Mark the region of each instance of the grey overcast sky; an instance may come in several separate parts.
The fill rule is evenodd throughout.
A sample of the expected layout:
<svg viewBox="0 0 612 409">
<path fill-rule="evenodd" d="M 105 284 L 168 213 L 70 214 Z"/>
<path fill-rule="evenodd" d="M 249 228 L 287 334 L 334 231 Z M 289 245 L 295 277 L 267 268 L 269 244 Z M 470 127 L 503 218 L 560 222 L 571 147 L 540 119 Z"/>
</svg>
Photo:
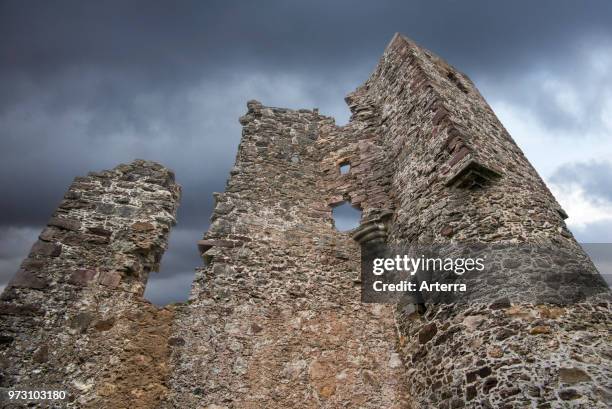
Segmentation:
<svg viewBox="0 0 612 409">
<path fill-rule="evenodd" d="M 568 223 L 580 241 L 611 242 L 612 233 L 612 1 L 543 0 L 469 1 L 213 1 L 0 1 L 0 181 L 2 189 L 0 208 L 0 285 L 7 283 L 74 177 L 138 158 L 156 160 L 174 169 L 185 193 L 161 273 L 151 276 L 146 297 L 159 304 L 186 299 L 194 268 L 201 264 L 194 243 L 207 228 L 212 206 L 212 191 L 222 191 L 241 135 L 237 118 L 246 111 L 245 101 L 256 98 L 267 105 L 301 108 L 319 107 L 322 113 L 335 116 L 340 124 L 350 116 L 342 98 L 367 78 L 394 32 L 401 32 L 469 74 L 570 215 Z"/>
</svg>

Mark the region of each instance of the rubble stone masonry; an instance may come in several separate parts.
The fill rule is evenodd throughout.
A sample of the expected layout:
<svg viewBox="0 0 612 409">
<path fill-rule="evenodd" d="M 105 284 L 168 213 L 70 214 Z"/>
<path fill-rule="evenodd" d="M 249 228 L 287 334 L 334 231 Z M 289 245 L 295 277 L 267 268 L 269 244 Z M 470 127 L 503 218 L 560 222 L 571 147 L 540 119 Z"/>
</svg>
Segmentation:
<svg viewBox="0 0 612 409">
<path fill-rule="evenodd" d="M 149 272 L 157 270 L 174 218 L 180 193 L 172 172 L 153 162 L 136 161 L 111 170 L 76 178 L 15 276 L 1 295 L 0 310 L 2 387 L 13 390 L 63 390 L 68 392 L 68 400 L 64 403 L 72 407 L 102 408 L 111 407 L 151 407 L 165 391 L 164 383 L 167 341 L 172 311 L 159 309 L 142 299 Z"/>
<path fill-rule="evenodd" d="M 598 286 L 601 278 L 564 223 L 565 213 L 469 79 L 439 57 L 396 34 L 369 80 L 346 98 L 353 117 L 345 127 L 317 111 L 274 108 L 249 100 L 242 123 L 242 140 L 224 193 L 215 193 L 216 204 L 209 229 L 197 246 L 205 264 L 197 270 L 188 303 L 158 309 L 142 299 L 148 273 L 157 267 L 172 225 L 180 192 L 171 172 L 155 163 L 140 161 L 76 180 L 1 299 L 2 386 L 6 388 L 52 386 L 71 392 L 70 407 L 239 409 L 246 408 L 608 408 L 612 405 L 611 324 L 609 289 L 592 298 L 558 285 L 558 276 L 542 273 L 545 259 L 537 253 L 530 257 L 529 273 L 537 279 L 541 302 L 534 302 L 499 277 L 487 277 L 485 285 L 505 291 L 484 291 L 468 303 L 454 305 L 401 303 L 394 305 L 361 303 L 360 250 L 369 243 L 420 245 L 458 243 L 512 243 L 555 247 L 568 256 L 556 261 L 559 271 L 572 273 L 569 287 Z M 351 233 L 339 232 L 333 224 L 332 209 L 346 201 L 362 211 L 361 226 Z M 567 296 L 565 305 L 552 305 L 545 296 L 554 290 Z M 348 173 L 339 172 L 344 164 L 351 165 Z"/>
</svg>

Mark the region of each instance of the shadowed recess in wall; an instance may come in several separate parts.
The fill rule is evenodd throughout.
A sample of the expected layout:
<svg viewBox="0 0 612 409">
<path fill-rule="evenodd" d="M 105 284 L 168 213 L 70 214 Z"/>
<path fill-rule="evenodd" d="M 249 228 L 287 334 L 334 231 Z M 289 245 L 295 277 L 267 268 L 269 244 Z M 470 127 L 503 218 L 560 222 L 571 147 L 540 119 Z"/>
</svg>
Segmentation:
<svg viewBox="0 0 612 409">
<path fill-rule="evenodd" d="M 332 213 L 334 221 L 334 225 L 336 229 L 342 232 L 346 232 L 351 230 L 359 226 L 362 212 L 358 209 L 354 207 L 347 202 L 343 202 L 342 204 L 338 206 L 333 208 Z"/>
</svg>

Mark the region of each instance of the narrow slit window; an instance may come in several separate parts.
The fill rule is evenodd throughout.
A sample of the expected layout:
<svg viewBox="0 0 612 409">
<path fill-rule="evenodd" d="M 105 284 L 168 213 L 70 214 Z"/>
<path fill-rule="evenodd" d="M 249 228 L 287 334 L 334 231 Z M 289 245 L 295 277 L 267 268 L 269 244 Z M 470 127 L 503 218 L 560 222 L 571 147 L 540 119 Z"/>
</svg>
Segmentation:
<svg viewBox="0 0 612 409">
<path fill-rule="evenodd" d="M 349 173 L 350 169 L 350 163 L 348 162 L 344 162 L 339 165 L 340 173 L 341 174 L 345 174 Z"/>
</svg>

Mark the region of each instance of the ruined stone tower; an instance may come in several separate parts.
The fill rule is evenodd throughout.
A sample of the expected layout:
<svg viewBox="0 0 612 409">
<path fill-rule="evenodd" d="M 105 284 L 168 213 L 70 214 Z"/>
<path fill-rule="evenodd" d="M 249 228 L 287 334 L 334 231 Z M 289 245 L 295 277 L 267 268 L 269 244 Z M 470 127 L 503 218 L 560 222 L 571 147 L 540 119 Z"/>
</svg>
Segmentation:
<svg viewBox="0 0 612 409">
<path fill-rule="evenodd" d="M 172 172 L 153 162 L 136 161 L 111 170 L 76 178 L 15 276 L 2 294 L 0 307 L 2 339 L 2 387 L 10 389 L 66 390 L 71 407 L 127 407 L 131 401 L 138 401 L 141 407 L 150 407 L 165 389 L 162 385 L 167 370 L 162 364 L 165 360 L 171 312 L 157 309 L 142 298 L 149 273 L 157 269 L 172 225 L 180 193 Z M 120 399 L 126 406 L 113 405 Z"/>
<path fill-rule="evenodd" d="M 210 229 L 197 245 L 205 263 L 197 272 L 188 303 L 158 310 L 141 299 L 147 275 L 160 261 L 180 192 L 170 172 L 159 165 L 142 161 L 76 180 L 2 298 L 3 388 L 52 386 L 69 391 L 71 407 L 252 408 L 418 408 L 609 407 L 612 391 L 609 291 L 564 224 L 565 213 L 469 79 L 435 55 L 396 34 L 369 80 L 346 98 L 353 116 L 342 128 L 316 111 L 272 108 L 250 100 L 247 114 L 240 119 L 244 132 L 225 192 L 217 195 Z M 531 302 L 510 285 L 504 294 L 485 292 L 464 304 L 389 305 L 361 303 L 360 248 L 373 241 L 414 245 L 471 242 L 551 245 L 563 250 L 564 258 L 549 260 L 539 253 L 530 254 L 529 273 L 539 278 L 543 261 L 577 279 L 557 285 L 557 276 L 543 273 L 537 291 L 546 294 L 552 289 L 574 296 L 567 288 L 599 288 L 598 295 L 585 294 L 562 306 Z M 361 227 L 350 234 L 339 232 L 333 225 L 332 208 L 346 201 L 363 211 Z M 350 171 L 343 175 L 338 167 L 350 163 Z"/>
</svg>

